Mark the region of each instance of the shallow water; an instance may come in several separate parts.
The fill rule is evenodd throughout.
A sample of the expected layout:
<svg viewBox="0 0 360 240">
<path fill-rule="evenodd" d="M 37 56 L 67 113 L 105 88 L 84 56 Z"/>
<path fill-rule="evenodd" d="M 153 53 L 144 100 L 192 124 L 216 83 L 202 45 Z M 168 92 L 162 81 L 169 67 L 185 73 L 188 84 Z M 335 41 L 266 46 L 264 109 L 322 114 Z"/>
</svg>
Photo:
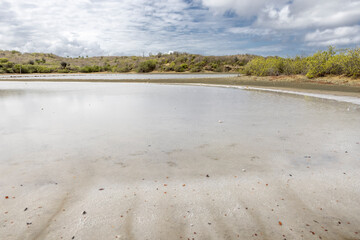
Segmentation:
<svg viewBox="0 0 360 240">
<path fill-rule="evenodd" d="M 272 235 L 280 239 L 284 233 L 292 239 L 301 239 L 302 234 L 311 238 L 313 230 L 304 232 L 305 221 L 319 221 L 331 231 L 324 233 L 325 239 L 354 238 L 360 224 L 360 208 L 357 202 L 360 195 L 360 144 L 360 107 L 354 104 L 315 97 L 263 91 L 213 87 L 128 83 L 0 82 L 0 175 L 1 213 L 6 212 L 1 223 L 0 239 L 57 239 L 60 235 L 69 239 L 74 235 L 81 239 L 119 238 L 125 239 L 146 237 L 150 239 L 167 239 L 171 236 L 207 239 L 237 239 L 239 235 L 245 240 L 257 233 L 264 239 Z M 277 230 L 279 218 L 290 227 Z M 135 211 L 125 222 L 120 216 L 127 214 L 130 210 Z M 335 226 L 339 220 L 352 224 Z M 270 208 L 278 208 L 276 215 Z M 85 209 L 88 213 L 85 217 L 81 214 Z M 317 231 L 323 231 L 319 226 L 313 228 Z M 104 230 L 95 231 L 95 225 Z M 251 217 L 246 213 L 253 209 Z M 30 209 L 24 214 L 24 207 Z"/>
<path fill-rule="evenodd" d="M 314 152 L 313 146 L 308 146 L 306 138 L 328 139 L 318 143 L 315 151 L 344 148 L 353 148 L 353 143 L 357 141 L 360 130 L 360 111 L 358 106 L 351 104 L 325 100 L 307 96 L 296 96 L 285 94 L 209 87 L 144 84 L 106 83 L 0 83 L 0 131 L 1 137 L 0 144 L 3 149 L 0 161 L 14 161 L 25 156 L 33 156 L 57 153 L 72 153 L 82 151 L 86 154 L 99 155 L 109 152 L 126 156 L 137 152 L 151 149 L 161 155 L 167 152 L 193 149 L 205 144 L 227 150 L 243 152 L 243 150 L 235 147 L 227 147 L 233 145 L 243 145 L 252 148 L 261 144 L 262 148 L 271 147 L 275 155 L 288 156 L 287 151 L 293 150 L 301 144 L 302 151 L 309 147 L 309 151 Z"/>
</svg>

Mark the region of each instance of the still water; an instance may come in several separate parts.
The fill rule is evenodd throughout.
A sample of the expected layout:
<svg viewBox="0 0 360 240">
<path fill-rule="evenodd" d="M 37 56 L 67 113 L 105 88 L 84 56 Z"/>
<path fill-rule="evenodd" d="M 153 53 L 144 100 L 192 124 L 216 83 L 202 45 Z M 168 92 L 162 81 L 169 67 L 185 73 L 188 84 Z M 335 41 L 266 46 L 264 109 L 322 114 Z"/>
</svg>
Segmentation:
<svg viewBox="0 0 360 240">
<path fill-rule="evenodd" d="M 338 149 L 353 150 L 360 154 L 359 145 L 353 145 L 359 141 L 360 123 L 360 111 L 357 105 L 310 97 L 279 93 L 210 87 L 125 83 L 92 83 L 0 82 L 0 142 L 1 150 L 0 161 L 49 160 L 68 155 L 99 157 L 107 154 L 123 158 L 131 158 L 141 155 L 156 161 L 166 161 L 169 154 L 189 151 L 200 158 L 205 156 L 216 159 L 226 155 L 228 171 L 237 163 L 233 161 L 240 155 L 266 152 L 266 154 L 291 160 L 302 158 L 306 153 L 321 154 Z M 336 161 L 336 155 L 326 158 Z"/>
</svg>

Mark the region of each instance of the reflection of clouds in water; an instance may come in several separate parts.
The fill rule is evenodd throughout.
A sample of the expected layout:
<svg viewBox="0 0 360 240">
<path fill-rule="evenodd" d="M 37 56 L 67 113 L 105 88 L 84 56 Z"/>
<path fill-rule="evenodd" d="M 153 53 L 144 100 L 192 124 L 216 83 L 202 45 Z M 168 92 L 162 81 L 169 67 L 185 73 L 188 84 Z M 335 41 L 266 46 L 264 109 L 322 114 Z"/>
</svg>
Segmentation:
<svg viewBox="0 0 360 240">
<path fill-rule="evenodd" d="M 191 149 L 193 156 L 200 154 L 207 159 L 234 159 L 236 155 L 247 153 L 252 156 L 259 155 L 257 151 L 266 151 L 273 157 L 261 159 L 271 165 L 272 160 L 280 165 L 316 151 L 325 153 L 346 145 L 349 138 L 356 138 L 345 129 L 356 130 L 358 127 L 353 119 L 359 118 L 356 112 L 344 111 L 344 103 L 321 100 L 312 96 L 298 96 L 275 92 L 251 91 L 224 88 L 141 84 L 99 83 L 29 83 L 25 88 L 21 82 L 4 85 L 11 90 L 0 90 L 5 94 L 1 94 L 0 109 L 4 117 L 0 118 L 0 129 L 2 133 L 12 133 L 11 141 L 0 140 L 3 145 L 12 148 L 15 143 L 27 151 L 39 151 L 51 153 L 56 148 L 74 152 L 95 152 L 105 148 L 110 152 L 127 152 L 126 156 L 144 151 L 144 147 L 161 152 L 172 152 L 165 156 L 180 158 L 187 155 Z M 47 149 L 42 148 L 44 143 L 49 144 Z M 222 124 L 217 123 L 219 119 L 223 120 Z M 164 158 L 165 162 L 173 160 Z M 181 148 L 181 152 L 173 151 Z"/>
</svg>

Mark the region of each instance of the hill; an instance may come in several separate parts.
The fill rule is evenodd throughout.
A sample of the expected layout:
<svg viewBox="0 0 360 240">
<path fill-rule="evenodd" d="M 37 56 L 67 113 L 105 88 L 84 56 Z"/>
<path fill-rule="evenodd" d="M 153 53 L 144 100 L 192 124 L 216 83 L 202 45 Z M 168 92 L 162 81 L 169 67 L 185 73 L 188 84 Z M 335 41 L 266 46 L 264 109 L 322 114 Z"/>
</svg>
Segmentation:
<svg viewBox="0 0 360 240">
<path fill-rule="evenodd" d="M 85 57 L 81 56 L 73 58 L 71 57 L 62 57 L 49 53 L 23 53 L 16 51 L 0 51 L 0 73 L 74 73 L 81 72 L 85 73 L 98 72 L 114 72 L 118 73 L 135 72 L 141 73 L 157 71 L 158 72 L 238 72 L 250 61 L 257 56 L 251 55 L 213 56 L 205 56 L 194 54 L 182 53 L 176 52 L 169 54 L 164 54 L 160 53 L 146 57 L 132 56 L 113 56 Z"/>
</svg>

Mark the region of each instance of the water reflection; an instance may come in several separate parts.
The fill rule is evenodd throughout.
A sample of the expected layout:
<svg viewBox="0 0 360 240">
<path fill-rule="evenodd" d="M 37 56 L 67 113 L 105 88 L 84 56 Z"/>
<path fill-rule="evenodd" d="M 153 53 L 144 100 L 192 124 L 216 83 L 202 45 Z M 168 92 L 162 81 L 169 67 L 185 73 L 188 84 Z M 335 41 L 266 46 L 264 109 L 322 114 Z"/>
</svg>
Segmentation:
<svg viewBox="0 0 360 240">
<path fill-rule="evenodd" d="M 311 154 L 314 167 L 329 164 L 340 164 L 345 159 L 333 151 L 341 152 L 345 149 L 359 155 L 360 151 L 357 144 L 360 118 L 359 111 L 348 111 L 349 104 L 322 100 L 315 98 L 275 93 L 209 87 L 111 83 L 31 83 L 27 84 L 19 83 L 1 83 L 0 98 L 0 143 L 2 150 L 0 161 L 51 161 L 65 155 L 76 156 L 72 161 L 79 159 L 97 159 L 111 156 L 114 162 L 141 161 L 156 162 L 160 164 L 180 165 L 179 161 L 190 164 L 195 161 L 204 164 L 209 161 L 217 161 L 221 164 L 223 173 L 242 168 L 238 161 L 249 161 L 255 156 L 262 160 L 261 165 L 249 162 L 247 164 L 254 164 L 259 168 L 274 168 L 287 165 L 298 166 L 309 164 L 303 157 Z"/>
</svg>

